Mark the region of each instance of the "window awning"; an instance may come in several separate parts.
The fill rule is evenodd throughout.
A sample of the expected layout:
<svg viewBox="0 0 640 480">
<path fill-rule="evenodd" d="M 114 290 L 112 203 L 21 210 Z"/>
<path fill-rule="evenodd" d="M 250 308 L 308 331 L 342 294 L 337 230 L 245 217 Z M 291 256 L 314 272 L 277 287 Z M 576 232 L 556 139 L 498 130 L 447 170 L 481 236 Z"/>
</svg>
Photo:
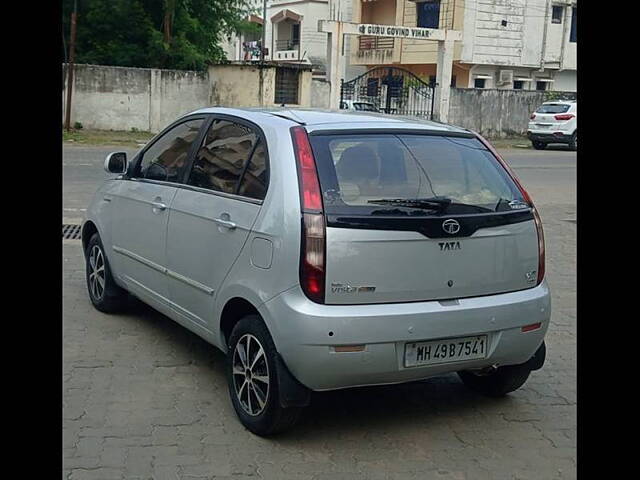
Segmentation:
<svg viewBox="0 0 640 480">
<path fill-rule="evenodd" d="M 302 20 L 303 16 L 292 11 L 288 9 L 283 9 L 271 17 L 271 23 L 278 23 L 285 20 L 289 19 L 299 23 Z"/>
<path fill-rule="evenodd" d="M 550 83 L 555 81 L 553 79 L 539 78 L 534 79 L 538 82 L 545 82 Z"/>
<path fill-rule="evenodd" d="M 532 78 L 528 77 L 514 77 L 514 80 L 519 81 L 523 81 L 527 82 L 532 81 Z"/>
<path fill-rule="evenodd" d="M 493 77 L 494 76 L 486 75 L 474 75 L 474 78 L 481 79 L 492 79 Z"/>
</svg>

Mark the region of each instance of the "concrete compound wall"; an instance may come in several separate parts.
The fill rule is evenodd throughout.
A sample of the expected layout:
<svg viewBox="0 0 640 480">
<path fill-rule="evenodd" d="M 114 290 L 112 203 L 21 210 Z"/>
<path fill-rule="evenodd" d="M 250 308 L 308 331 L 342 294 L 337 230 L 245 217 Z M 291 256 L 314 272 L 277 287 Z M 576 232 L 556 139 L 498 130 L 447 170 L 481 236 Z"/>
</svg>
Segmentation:
<svg viewBox="0 0 640 480">
<path fill-rule="evenodd" d="M 212 66 L 206 74 L 198 72 L 84 65 L 76 65 L 71 118 L 72 123 L 81 122 L 84 128 L 112 130 L 129 130 L 133 128 L 145 131 L 157 132 L 183 114 L 210 105 L 218 105 L 234 107 L 260 105 L 258 67 L 249 65 L 234 65 Z M 472 129 L 491 139 L 525 134 L 530 115 L 542 102 L 564 96 L 575 97 L 575 92 L 570 92 L 453 88 L 451 92 L 448 123 Z M 301 71 L 298 107 L 329 108 L 329 83 L 322 79 L 312 79 L 311 71 Z M 264 105 L 274 106 L 275 68 L 265 68 L 263 79 Z M 65 90 L 62 95 L 64 117 Z"/>
<path fill-rule="evenodd" d="M 260 96 L 260 69 L 255 65 L 245 64 L 211 65 L 207 72 L 183 71 L 88 65 L 76 65 L 72 98 L 71 123 L 79 122 L 87 129 L 122 130 L 136 129 L 156 133 L 181 116 L 197 109 L 213 105 L 236 107 L 264 106 L 274 106 L 276 69 L 273 65 L 263 68 L 262 92 Z M 300 69 L 298 106 L 309 107 L 311 103 L 312 72 L 308 69 Z M 63 121 L 67 90 L 62 89 Z M 66 65 L 63 65 L 64 80 L 66 78 Z"/>
<path fill-rule="evenodd" d="M 199 72 L 88 65 L 75 65 L 71 117 L 73 123 L 80 122 L 84 128 L 100 129 L 127 130 L 134 128 L 145 131 L 157 132 L 181 115 L 210 104 L 209 93 L 209 80 L 207 74 Z M 63 89 L 63 111 L 65 107 L 66 91 Z M 66 64 L 63 68 L 66 77 Z"/>
<path fill-rule="evenodd" d="M 570 92 L 480 89 L 451 88 L 448 123 L 473 130 L 486 137 L 493 138 L 502 138 L 517 135 L 525 135 L 531 114 L 543 102 L 566 96 L 573 97 L 576 92 Z"/>
<path fill-rule="evenodd" d="M 210 104 L 215 105 L 231 107 L 280 106 L 275 101 L 276 68 L 269 66 L 262 68 L 262 96 L 260 92 L 260 69 L 258 65 L 240 62 L 235 64 L 223 64 L 209 66 L 208 73 L 210 81 L 211 100 Z M 304 107 L 309 107 L 311 100 L 310 95 L 312 74 L 310 67 L 302 69 L 295 65 L 281 67 L 299 70 L 298 85 L 298 96 L 297 103 L 291 106 Z"/>
</svg>

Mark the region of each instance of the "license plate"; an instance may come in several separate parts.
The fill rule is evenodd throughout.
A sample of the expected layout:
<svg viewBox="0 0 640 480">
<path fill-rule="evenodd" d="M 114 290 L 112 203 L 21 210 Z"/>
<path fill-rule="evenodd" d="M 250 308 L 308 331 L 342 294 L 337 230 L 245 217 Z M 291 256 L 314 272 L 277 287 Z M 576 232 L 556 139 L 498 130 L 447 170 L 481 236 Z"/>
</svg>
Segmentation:
<svg viewBox="0 0 640 480">
<path fill-rule="evenodd" d="M 405 344 L 405 367 L 425 365 L 429 365 L 485 358 L 487 355 L 487 335 L 481 335 L 479 336 L 465 337 L 423 342 L 415 342 Z"/>
<path fill-rule="evenodd" d="M 552 127 L 552 124 L 541 124 L 537 123 L 536 126 L 541 129 L 548 129 Z"/>
</svg>

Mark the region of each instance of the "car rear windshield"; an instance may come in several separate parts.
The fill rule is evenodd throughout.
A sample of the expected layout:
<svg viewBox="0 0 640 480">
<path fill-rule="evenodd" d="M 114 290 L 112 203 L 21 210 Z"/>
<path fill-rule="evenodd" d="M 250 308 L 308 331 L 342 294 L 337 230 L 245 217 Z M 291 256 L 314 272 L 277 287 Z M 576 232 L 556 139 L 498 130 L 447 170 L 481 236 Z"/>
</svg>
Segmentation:
<svg viewBox="0 0 640 480">
<path fill-rule="evenodd" d="M 318 169 L 325 209 L 329 214 L 396 215 L 472 214 L 485 212 L 510 211 L 528 207 L 514 182 L 499 162 L 478 139 L 420 134 L 375 134 L 310 135 L 310 139 Z"/>
<path fill-rule="evenodd" d="M 540 106 L 536 111 L 536 113 L 544 113 L 551 114 L 564 113 L 568 111 L 571 105 L 565 104 L 546 104 Z"/>
</svg>

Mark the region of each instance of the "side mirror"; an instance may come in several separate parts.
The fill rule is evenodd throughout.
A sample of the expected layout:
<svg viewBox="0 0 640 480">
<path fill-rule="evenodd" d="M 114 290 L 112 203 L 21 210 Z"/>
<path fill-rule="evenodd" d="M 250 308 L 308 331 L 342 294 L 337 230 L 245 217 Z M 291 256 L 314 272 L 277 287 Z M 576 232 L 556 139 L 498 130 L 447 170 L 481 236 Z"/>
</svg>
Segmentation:
<svg viewBox="0 0 640 480">
<path fill-rule="evenodd" d="M 150 164 L 145 173 L 144 178 L 161 181 L 166 181 L 168 178 L 168 170 L 162 163 L 155 163 Z"/>
<path fill-rule="evenodd" d="M 104 168 L 108 173 L 117 174 L 121 174 L 126 172 L 128 165 L 127 160 L 127 156 L 125 152 L 112 152 L 106 156 L 104 164 Z"/>
</svg>

